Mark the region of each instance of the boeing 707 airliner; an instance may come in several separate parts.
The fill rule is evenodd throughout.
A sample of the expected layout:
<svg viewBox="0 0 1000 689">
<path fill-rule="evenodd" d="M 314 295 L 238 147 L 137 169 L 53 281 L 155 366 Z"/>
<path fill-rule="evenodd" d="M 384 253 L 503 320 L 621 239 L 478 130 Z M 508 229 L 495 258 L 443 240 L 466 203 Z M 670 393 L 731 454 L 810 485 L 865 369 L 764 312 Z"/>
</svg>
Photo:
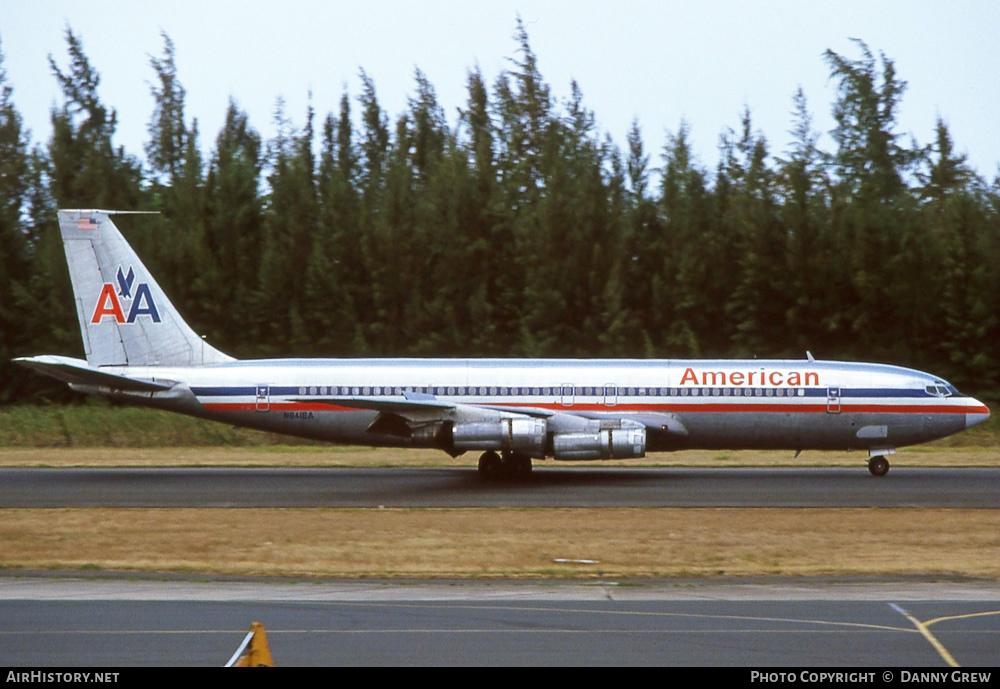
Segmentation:
<svg viewBox="0 0 1000 689">
<path fill-rule="evenodd" d="M 541 360 L 519 359 L 310 359 L 237 360 L 210 346 L 187 325 L 111 220 L 116 211 L 59 210 L 59 222 L 76 301 L 86 360 L 52 355 L 18 358 L 17 362 L 68 383 L 75 390 L 227 423 L 332 442 L 377 446 L 438 448 L 454 456 L 470 451 L 480 452 L 479 471 L 487 477 L 531 472 L 532 459 L 581 460 L 642 458 L 648 452 L 694 449 L 862 450 L 868 453 L 868 468 L 874 476 L 886 475 L 895 448 L 941 438 L 983 422 L 990 416 L 987 406 L 933 375 L 910 369 L 878 364 L 804 360 Z"/>
</svg>

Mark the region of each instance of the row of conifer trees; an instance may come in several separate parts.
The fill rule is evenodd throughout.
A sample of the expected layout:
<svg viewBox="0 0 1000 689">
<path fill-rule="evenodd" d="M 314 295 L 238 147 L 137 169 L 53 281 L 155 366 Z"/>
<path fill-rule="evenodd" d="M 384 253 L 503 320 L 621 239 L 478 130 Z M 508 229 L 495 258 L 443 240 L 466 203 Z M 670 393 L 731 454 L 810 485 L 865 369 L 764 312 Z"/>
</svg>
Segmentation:
<svg viewBox="0 0 1000 689">
<path fill-rule="evenodd" d="M 975 393 L 990 395 L 1000 380 L 1000 181 L 981 178 L 957 152 L 943 120 L 927 145 L 902 136 L 895 117 L 906 87 L 890 59 L 857 42 L 855 58 L 827 51 L 824 58 L 836 85 L 834 150 L 822 150 L 802 90 L 792 97 L 791 142 L 776 150 L 754 126 L 748 109 L 720 137 L 718 164 L 707 169 L 692 153 L 687 124 L 670 133 L 663 151 L 647 152 L 637 122 L 621 147 L 599 128 L 576 83 L 564 103 L 553 98 L 523 27 L 518 24 L 511 67 L 490 83 L 476 70 L 466 72 L 467 101 L 453 122 L 446 117 L 432 86 L 419 70 L 406 111 L 391 117 L 379 104 L 374 83 L 362 70 L 359 94 L 344 93 L 336 112 L 320 117 L 310 108 L 296 125 L 278 102 L 276 137 L 265 141 L 234 100 L 206 156 L 196 122 L 185 115 L 185 94 L 167 35 L 161 56 L 150 60 L 154 108 L 142 157 L 115 145 L 116 112 L 99 99 L 99 79 L 78 36 L 67 29 L 68 66 L 50 59 L 64 99 L 52 112 L 53 137 L 46 143 L 31 143 L 0 63 L 0 403 L 66 395 L 8 362 L 12 357 L 42 353 L 83 354 L 55 217 L 56 207 L 160 210 L 161 216 L 120 217 L 117 221 L 188 321 L 213 344 L 236 356 L 804 357 L 808 348 L 818 357 L 883 361 L 932 370 Z"/>
</svg>

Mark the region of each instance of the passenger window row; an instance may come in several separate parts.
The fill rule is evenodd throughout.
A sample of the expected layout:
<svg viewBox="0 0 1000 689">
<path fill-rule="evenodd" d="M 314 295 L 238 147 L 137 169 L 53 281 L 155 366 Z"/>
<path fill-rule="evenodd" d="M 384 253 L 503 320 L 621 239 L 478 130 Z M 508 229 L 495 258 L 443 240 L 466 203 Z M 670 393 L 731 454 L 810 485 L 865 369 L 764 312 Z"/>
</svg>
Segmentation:
<svg viewBox="0 0 1000 689">
<path fill-rule="evenodd" d="M 346 396 L 399 396 L 406 392 L 414 392 L 439 396 L 507 396 L 522 397 L 527 396 L 590 397 L 620 396 L 625 397 L 720 397 L 782 397 L 805 396 L 805 388 L 749 388 L 729 387 L 723 388 L 629 387 L 539 387 L 453 386 L 412 386 L 408 387 L 386 386 L 300 386 L 299 395 Z M 928 386 L 927 391 L 933 394 L 939 394 L 932 390 L 933 386 Z"/>
</svg>

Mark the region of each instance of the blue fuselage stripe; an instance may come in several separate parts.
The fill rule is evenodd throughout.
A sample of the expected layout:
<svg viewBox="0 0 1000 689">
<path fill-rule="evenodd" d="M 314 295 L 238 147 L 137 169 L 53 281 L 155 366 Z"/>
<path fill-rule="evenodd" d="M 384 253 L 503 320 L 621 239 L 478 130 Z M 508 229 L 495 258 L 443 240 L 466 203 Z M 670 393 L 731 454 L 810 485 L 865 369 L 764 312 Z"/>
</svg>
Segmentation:
<svg viewBox="0 0 1000 689">
<path fill-rule="evenodd" d="M 441 386 L 414 386 L 358 385 L 349 385 L 350 392 L 338 391 L 338 386 L 262 386 L 270 396 L 308 396 L 320 394 L 383 397 L 392 396 L 397 388 L 439 395 L 445 397 L 521 397 L 562 396 L 560 386 L 540 386 L 544 391 L 535 392 L 533 388 L 522 386 L 506 387 L 502 395 L 478 393 L 480 386 L 454 386 L 446 393 L 435 393 L 433 389 Z M 624 387 L 618 387 L 614 394 L 619 398 L 626 397 L 637 399 L 688 397 L 775 397 L 790 399 L 801 397 L 829 398 L 831 388 L 804 388 L 712 387 L 672 387 L 657 386 L 644 388 L 632 387 L 636 392 L 629 394 Z M 877 388 L 836 388 L 840 397 L 865 398 L 938 398 L 921 389 Z M 234 397 L 257 396 L 259 386 L 199 386 L 191 388 L 195 395 L 210 397 Z M 579 398 L 605 398 L 605 386 L 585 386 L 594 390 L 593 395 L 578 392 L 568 393 Z M 782 395 L 775 395 L 775 390 L 782 390 Z M 380 394 L 373 394 L 375 388 L 380 389 Z M 715 390 L 731 392 L 719 394 Z M 320 393 L 321 388 L 330 392 Z"/>
</svg>

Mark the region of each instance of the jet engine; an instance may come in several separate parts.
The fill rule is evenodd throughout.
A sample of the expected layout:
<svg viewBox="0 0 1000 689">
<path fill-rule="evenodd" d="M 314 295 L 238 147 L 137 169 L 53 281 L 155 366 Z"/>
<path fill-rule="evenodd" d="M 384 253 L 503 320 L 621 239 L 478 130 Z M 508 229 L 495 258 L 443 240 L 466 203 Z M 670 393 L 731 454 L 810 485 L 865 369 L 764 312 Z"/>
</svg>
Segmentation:
<svg viewBox="0 0 1000 689">
<path fill-rule="evenodd" d="M 546 422 L 540 419 L 528 418 L 503 418 L 498 421 L 456 424 L 452 429 L 452 444 L 455 450 L 477 450 L 510 451 L 537 457 L 545 457 Z"/>
<path fill-rule="evenodd" d="M 554 458 L 558 460 L 584 460 L 638 458 L 645 457 L 646 441 L 646 428 L 614 428 L 601 430 L 594 433 L 568 433 L 558 434 L 553 437 L 553 446 Z"/>
</svg>

